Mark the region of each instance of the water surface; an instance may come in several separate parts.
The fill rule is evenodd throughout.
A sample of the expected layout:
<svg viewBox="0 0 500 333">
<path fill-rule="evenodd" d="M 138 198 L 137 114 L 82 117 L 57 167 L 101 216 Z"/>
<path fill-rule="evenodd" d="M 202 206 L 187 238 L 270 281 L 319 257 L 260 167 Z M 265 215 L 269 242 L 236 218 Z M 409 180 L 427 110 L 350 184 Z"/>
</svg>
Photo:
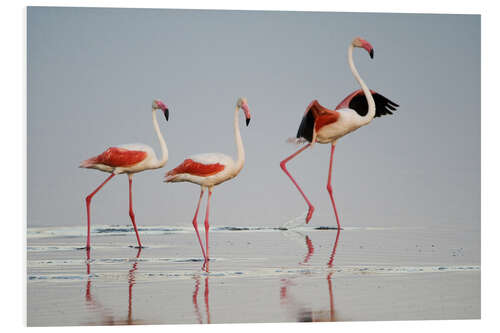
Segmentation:
<svg viewBox="0 0 500 333">
<path fill-rule="evenodd" d="M 349 228 L 339 231 L 331 227 L 311 226 L 292 228 L 237 227 L 225 226 L 211 228 L 211 259 L 208 272 L 202 269 L 203 263 L 201 252 L 193 231 L 185 226 L 157 227 L 141 227 L 140 232 L 145 249 L 135 249 L 135 236 L 131 226 L 94 226 L 92 237 L 92 249 L 88 255 L 83 249 L 85 232 L 84 227 L 28 228 L 28 326 L 139 324 L 226 323 L 316 321 L 449 319 L 480 318 L 480 245 L 475 241 L 478 231 L 466 230 L 391 227 Z"/>
</svg>

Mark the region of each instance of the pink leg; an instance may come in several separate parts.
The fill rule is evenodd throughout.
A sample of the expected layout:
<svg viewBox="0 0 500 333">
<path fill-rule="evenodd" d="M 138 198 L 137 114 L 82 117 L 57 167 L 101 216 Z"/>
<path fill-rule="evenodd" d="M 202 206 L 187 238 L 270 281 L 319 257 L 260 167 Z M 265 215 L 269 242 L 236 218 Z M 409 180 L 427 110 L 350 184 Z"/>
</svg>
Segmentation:
<svg viewBox="0 0 500 333">
<path fill-rule="evenodd" d="M 193 293 L 192 300 L 198 320 L 199 324 L 201 324 L 203 323 L 201 314 L 199 308 L 197 300 L 198 293 L 199 291 L 199 287 L 200 283 L 199 278 L 196 278 L 195 287 L 195 289 Z"/>
<path fill-rule="evenodd" d="M 205 242 L 206 248 L 205 254 L 206 252 L 206 260 L 207 264 L 209 260 L 209 215 L 210 199 L 212 194 L 212 190 L 213 189 L 209 188 L 208 193 L 207 205 L 205 219 L 204 223 L 205 227 L 205 232 L 206 238 Z M 207 272 L 208 270 L 208 265 L 207 266 Z"/>
<path fill-rule="evenodd" d="M 311 240 L 308 236 L 306 236 L 305 241 L 306 241 L 306 245 L 308 249 L 308 252 L 302 263 L 306 264 L 310 259 L 314 252 L 314 248 L 313 244 Z"/>
<path fill-rule="evenodd" d="M 314 211 L 314 207 L 310 202 L 300 187 L 291 175 L 286 168 L 286 163 L 303 151 L 312 145 L 309 143 L 287 158 L 283 160 L 280 164 L 281 168 L 285 172 L 295 185 L 305 200 L 309 207 L 309 210 L 306 219 L 306 223 L 308 223 L 311 218 Z"/>
<path fill-rule="evenodd" d="M 111 178 L 116 175 L 112 173 L 109 177 L 90 194 L 86 197 L 87 218 L 87 244 L 86 249 L 90 249 L 90 204 L 93 196 L 111 179 Z"/>
<path fill-rule="evenodd" d="M 138 261 L 134 261 L 136 262 L 131 266 L 133 267 L 129 270 L 128 281 L 129 286 L 128 305 L 128 320 L 127 324 L 129 324 L 129 325 L 133 323 L 132 316 L 132 288 L 135 284 L 136 283 L 135 278 L 135 272 L 137 268 Z M 136 257 L 137 260 L 139 258 L 142 250 L 142 248 L 139 248 Z"/>
<path fill-rule="evenodd" d="M 332 144 L 331 149 L 331 154 L 330 158 L 329 171 L 327 187 L 332 204 L 336 218 L 338 229 L 342 229 L 341 228 L 337 211 L 332 192 L 331 181 L 332 168 L 333 158 L 335 147 L 336 146 Z"/>
<path fill-rule="evenodd" d="M 334 305 L 333 296 L 332 283 L 331 278 L 333 273 L 331 271 L 327 276 L 329 290 L 330 306 L 330 321 L 334 321 L 334 316 L 335 312 Z"/>
<path fill-rule="evenodd" d="M 206 261 L 207 259 L 204 248 L 202 243 L 201 238 L 199 234 L 197 221 L 197 217 L 200 206 L 200 205 L 204 191 L 203 187 L 202 186 L 199 199 L 194 217 L 192 223 L 196 232 L 197 237 L 201 248 L 204 259 Z"/>
<path fill-rule="evenodd" d="M 85 297 L 87 302 L 91 302 L 92 300 L 92 298 L 90 290 L 91 286 L 91 282 L 90 273 L 91 273 L 90 268 L 90 248 L 87 248 L 86 251 L 86 266 L 87 270 L 86 270 L 88 278 L 87 280 L 86 291 L 86 297 Z"/>
<path fill-rule="evenodd" d="M 340 229 L 338 229 L 335 241 L 330 258 L 327 266 L 331 268 L 333 265 L 334 258 L 335 256 L 338 243 L 340 233 Z"/>
<path fill-rule="evenodd" d="M 136 234 L 137 239 L 139 248 L 143 248 L 142 244 L 141 243 L 136 224 L 135 219 L 135 215 L 133 211 L 132 198 L 132 175 L 129 174 L 129 215 L 133 224 L 134 229 Z"/>
<path fill-rule="evenodd" d="M 209 291 L 208 276 L 206 276 L 205 279 L 205 283 L 204 298 L 206 310 L 207 318 L 207 324 L 210 324 L 211 322 L 210 316 L 209 301 Z"/>
</svg>

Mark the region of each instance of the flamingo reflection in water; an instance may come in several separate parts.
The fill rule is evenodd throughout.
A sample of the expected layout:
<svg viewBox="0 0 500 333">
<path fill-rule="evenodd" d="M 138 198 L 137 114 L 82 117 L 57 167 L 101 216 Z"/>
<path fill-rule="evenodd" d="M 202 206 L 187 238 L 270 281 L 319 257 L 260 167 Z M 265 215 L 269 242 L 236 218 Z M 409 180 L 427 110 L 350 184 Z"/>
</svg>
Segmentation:
<svg viewBox="0 0 500 333">
<path fill-rule="evenodd" d="M 203 324 L 203 321 L 201 313 L 199 308 L 198 301 L 198 295 L 200 287 L 200 277 L 196 275 L 195 280 L 195 288 L 193 292 L 192 299 L 193 304 L 197 318 L 199 324 Z M 206 323 L 209 324 L 211 323 L 210 317 L 209 300 L 209 289 L 208 276 L 204 276 L 204 300 L 206 316 Z"/>
<path fill-rule="evenodd" d="M 90 266 L 91 261 L 90 253 L 90 249 L 86 249 L 86 265 L 88 278 L 87 278 L 85 298 L 86 304 L 91 311 L 102 314 L 102 318 L 99 324 L 106 325 L 131 325 L 144 324 L 143 322 L 132 318 L 132 291 L 133 287 L 136 283 L 135 274 L 141 253 L 142 248 L 138 248 L 138 252 L 133 260 L 134 262 L 131 268 L 128 272 L 128 312 L 126 320 L 116 320 L 110 310 L 105 307 L 96 300 L 95 299 L 91 292 L 92 286 L 91 287 L 92 277 Z"/>
<path fill-rule="evenodd" d="M 291 297 L 289 291 L 290 288 L 296 284 L 291 279 L 287 278 L 281 280 L 282 284 L 280 288 L 280 300 L 282 306 L 293 306 L 295 312 L 296 311 L 297 320 L 301 322 L 313 322 L 332 321 L 336 321 L 333 294 L 333 289 L 332 278 L 333 272 L 331 271 L 327 274 L 326 278 L 328 286 L 329 298 L 329 311 L 328 315 L 323 311 L 313 311 L 310 309 L 305 309 L 300 304 Z M 305 243 L 307 250 L 303 260 L 298 264 L 307 264 L 313 255 L 315 249 L 312 240 L 307 234 L 305 237 Z M 341 229 L 337 229 L 335 241 L 327 265 L 328 268 L 332 268 L 338 244 Z M 300 310 L 295 310 L 297 307 L 302 307 Z"/>
</svg>

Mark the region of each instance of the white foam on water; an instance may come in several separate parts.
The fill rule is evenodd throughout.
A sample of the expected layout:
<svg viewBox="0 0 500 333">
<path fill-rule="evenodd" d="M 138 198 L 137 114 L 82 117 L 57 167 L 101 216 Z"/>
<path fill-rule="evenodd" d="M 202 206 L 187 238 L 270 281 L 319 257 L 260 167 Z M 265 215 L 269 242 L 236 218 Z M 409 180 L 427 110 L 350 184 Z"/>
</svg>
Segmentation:
<svg viewBox="0 0 500 333">
<path fill-rule="evenodd" d="M 310 275 L 317 275 L 322 276 L 326 274 L 332 273 L 336 276 L 363 275 L 417 274 L 426 273 L 439 273 L 462 272 L 480 272 L 480 266 L 474 265 L 462 265 L 458 266 L 341 266 L 331 268 L 325 267 L 300 267 L 266 268 L 258 269 L 250 271 L 216 271 L 208 273 L 197 271 L 171 271 L 169 270 L 143 273 L 139 270 L 134 273 L 135 281 L 162 281 L 168 279 L 191 279 L 200 275 L 207 275 L 211 277 L 235 278 L 248 277 L 272 277 Z M 28 275 L 28 282 L 47 281 L 54 281 L 56 282 L 82 280 L 86 279 L 112 281 L 127 281 L 129 277 L 128 272 L 104 272 L 94 273 L 90 275 L 84 274 L 34 274 Z M 187 261 L 193 261 L 189 257 Z"/>
<path fill-rule="evenodd" d="M 308 232 L 317 231 L 336 231 L 337 227 L 332 225 L 328 226 L 305 224 L 305 214 L 300 216 L 285 223 L 281 226 L 276 226 L 272 227 L 266 226 L 213 226 L 209 231 L 214 232 L 280 232 L 288 230 Z M 27 233 L 27 239 L 86 237 L 86 227 L 81 226 L 79 227 L 38 227 L 28 228 Z M 187 233 L 194 233 L 194 229 L 190 226 L 167 226 L 163 227 L 153 226 L 142 226 L 138 228 L 140 235 L 157 235 Z M 133 225 L 97 225 L 92 227 L 91 231 L 92 237 L 116 235 L 129 235 L 134 233 Z M 354 227 L 342 227 L 342 231 L 373 231 L 396 230 L 421 230 L 426 229 L 421 227 L 400 227 L 396 226 L 390 227 L 379 227 L 375 226 L 369 227 Z M 57 247 L 47 248 L 47 250 L 64 250 L 62 245 Z M 28 247 L 28 251 L 32 250 L 36 251 L 39 247 Z M 200 227 L 200 232 L 204 232 L 204 228 Z"/>
<path fill-rule="evenodd" d="M 87 230 L 85 226 L 81 226 L 79 227 L 58 227 L 28 228 L 27 233 L 27 239 L 48 238 L 71 237 L 85 237 Z M 91 227 L 91 236 L 108 235 L 127 235 L 135 232 L 132 225 L 98 225 Z M 141 234 L 150 235 L 157 235 L 173 233 L 190 233 L 192 232 L 191 228 L 180 226 L 165 227 L 151 226 L 140 226 L 138 229 Z"/>
</svg>

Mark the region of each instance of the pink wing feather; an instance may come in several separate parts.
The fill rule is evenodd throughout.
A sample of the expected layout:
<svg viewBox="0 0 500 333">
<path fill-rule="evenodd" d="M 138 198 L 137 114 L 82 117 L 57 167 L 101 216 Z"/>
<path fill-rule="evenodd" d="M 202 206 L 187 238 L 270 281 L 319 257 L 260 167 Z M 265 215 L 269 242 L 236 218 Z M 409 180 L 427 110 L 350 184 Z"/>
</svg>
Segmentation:
<svg viewBox="0 0 500 333">
<path fill-rule="evenodd" d="M 225 166 L 219 163 L 207 164 L 197 162 L 191 159 L 185 159 L 181 164 L 172 170 L 168 171 L 166 175 L 167 179 L 171 179 L 173 176 L 184 173 L 196 176 L 207 177 L 218 173 L 223 170 L 224 170 Z"/>
<path fill-rule="evenodd" d="M 111 147 L 101 154 L 97 156 L 84 161 L 81 163 L 80 167 L 88 168 L 93 166 L 97 164 L 101 164 L 106 165 L 112 167 L 128 167 L 136 164 L 143 161 L 147 157 L 147 153 L 143 151 L 137 150 L 130 150 L 122 148 Z"/>
</svg>

